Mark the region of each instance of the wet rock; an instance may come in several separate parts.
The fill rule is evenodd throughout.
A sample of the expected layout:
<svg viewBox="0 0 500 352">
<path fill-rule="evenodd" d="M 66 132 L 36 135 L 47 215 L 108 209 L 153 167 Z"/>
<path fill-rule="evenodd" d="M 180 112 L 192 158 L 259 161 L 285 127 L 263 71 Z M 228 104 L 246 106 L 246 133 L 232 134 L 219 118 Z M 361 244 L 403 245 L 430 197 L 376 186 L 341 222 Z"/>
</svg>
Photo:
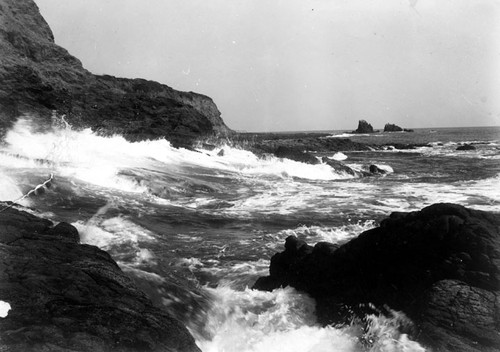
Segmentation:
<svg viewBox="0 0 500 352">
<path fill-rule="evenodd" d="M 369 166 L 369 172 L 372 174 L 385 174 L 388 172 L 385 170 L 380 168 L 376 165 L 373 164 Z"/>
<path fill-rule="evenodd" d="M 292 160 L 309 164 L 319 164 L 320 162 L 315 156 L 302 150 L 298 147 L 288 146 L 278 146 L 274 152 L 274 155 L 280 158 L 286 158 Z"/>
<path fill-rule="evenodd" d="M 109 254 L 93 246 L 79 244 L 78 232 L 71 224 L 63 223 L 53 226 L 52 222 L 15 209 L 10 208 L 0 212 L 0 294 L 0 298 L 12 306 L 7 317 L 0 319 L 0 344 L 2 351 L 118 351 L 122 352 L 143 351 L 199 351 L 187 329 L 178 321 L 154 306 L 151 302 L 120 269 Z"/>
<path fill-rule="evenodd" d="M 331 159 L 327 157 L 322 157 L 322 161 L 327 164 L 331 167 L 336 171 L 339 172 L 343 172 L 347 174 L 355 176 L 359 176 L 359 173 L 354 170 L 350 167 L 344 164 L 343 162 Z"/>
<path fill-rule="evenodd" d="M 455 149 L 458 151 L 465 151 L 476 150 L 476 147 L 470 144 L 466 144 L 459 146 Z"/>
<path fill-rule="evenodd" d="M 416 329 L 411 336 L 425 345 L 440 351 L 497 351 L 500 346 L 500 310 L 500 215 L 474 210 L 452 204 L 435 204 L 417 212 L 403 213 L 393 213 L 376 228 L 364 232 L 356 238 L 337 248 L 320 243 L 314 249 L 300 252 L 285 246 L 285 251 L 277 254 L 271 260 L 270 275 L 257 281 L 254 288 L 269 290 L 281 286 L 289 285 L 308 293 L 317 300 L 317 317 L 325 324 L 348 322 L 353 313 L 362 317 L 367 311 L 363 308 L 370 303 L 381 309 L 386 306 L 404 312 L 415 322 Z M 287 243 L 298 243 L 292 239 L 287 239 Z"/>
</svg>

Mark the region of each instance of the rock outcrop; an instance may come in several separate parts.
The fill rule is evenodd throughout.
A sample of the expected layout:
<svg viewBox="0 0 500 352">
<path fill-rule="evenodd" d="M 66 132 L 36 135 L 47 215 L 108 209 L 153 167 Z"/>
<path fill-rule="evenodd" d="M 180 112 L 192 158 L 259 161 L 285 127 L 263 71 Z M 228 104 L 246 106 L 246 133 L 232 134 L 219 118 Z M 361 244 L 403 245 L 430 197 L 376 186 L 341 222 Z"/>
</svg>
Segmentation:
<svg viewBox="0 0 500 352">
<path fill-rule="evenodd" d="M 387 123 L 384 127 L 384 132 L 401 132 L 404 130 L 401 127 L 394 124 Z"/>
<path fill-rule="evenodd" d="M 120 269 L 108 254 L 94 246 L 79 244 L 79 234 L 73 226 L 66 223 L 60 223 L 55 226 L 51 222 L 12 208 L 0 211 L 0 253 L 2 260 L 0 264 L 0 299 L 10 304 L 12 308 L 6 318 L 0 318 L 0 346 L 2 351 L 103 351 L 123 352 L 142 351 L 199 351 L 187 329 L 178 321 L 154 306 L 151 302 Z"/>
<path fill-rule="evenodd" d="M 414 322 L 417 327 L 412 332 L 412 337 L 437 351 L 499 351 L 500 344 L 500 215 L 468 209 L 455 204 L 435 204 L 417 212 L 405 213 L 393 213 L 376 228 L 366 231 L 347 243 L 340 245 L 321 242 L 312 247 L 292 236 L 286 239 L 285 250 L 271 258 L 270 275 L 259 279 L 253 287 L 266 290 L 289 285 L 312 295 L 317 301 L 318 318 L 324 323 L 341 323 L 352 317 L 352 312 L 363 317 L 370 302 L 381 309 L 385 306 L 405 312 Z"/>
<path fill-rule="evenodd" d="M 358 124 L 358 128 L 354 131 L 351 132 L 354 133 L 358 133 L 363 134 L 370 133 L 374 133 L 374 130 L 371 124 L 370 124 L 365 120 L 359 120 Z"/>
<path fill-rule="evenodd" d="M 408 129 L 404 128 L 404 129 L 397 125 L 388 123 L 384 126 L 384 132 L 414 132 L 414 130 L 412 129 Z"/>
<path fill-rule="evenodd" d="M 64 115 L 67 121 L 75 127 L 90 127 L 94 130 L 104 134 L 119 133 L 132 140 L 167 138 L 175 145 L 188 145 L 201 137 L 231 133 L 222 120 L 219 111 L 214 103 L 209 97 L 191 92 L 180 92 L 160 83 L 138 79 L 129 79 L 95 75 L 84 69 L 80 61 L 55 43 L 51 29 L 40 14 L 37 5 L 31 0 L 0 0 L 0 52 L 2 57 L 0 61 L 0 127 L 4 132 L 19 116 L 28 115 L 39 119 L 42 126 L 53 114 Z"/>
<path fill-rule="evenodd" d="M 386 174 L 387 172 L 387 171 L 381 168 L 374 164 L 371 164 L 369 167 L 369 172 L 372 174 Z"/>
<path fill-rule="evenodd" d="M 476 147 L 470 144 L 466 144 L 459 146 L 455 149 L 458 151 L 465 151 L 476 150 Z"/>
</svg>

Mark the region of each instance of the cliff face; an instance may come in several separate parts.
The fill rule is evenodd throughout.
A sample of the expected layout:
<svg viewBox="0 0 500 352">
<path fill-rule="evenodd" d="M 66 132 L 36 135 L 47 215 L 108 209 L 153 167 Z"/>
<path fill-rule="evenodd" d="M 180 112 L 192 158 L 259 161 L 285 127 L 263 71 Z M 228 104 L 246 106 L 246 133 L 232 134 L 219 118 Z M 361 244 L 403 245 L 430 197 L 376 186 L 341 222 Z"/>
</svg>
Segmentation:
<svg viewBox="0 0 500 352">
<path fill-rule="evenodd" d="M 104 134 L 120 133 L 132 140 L 151 139 L 164 137 L 179 145 L 185 145 L 201 137 L 216 134 L 224 135 L 231 132 L 221 119 L 219 110 L 209 97 L 191 92 L 180 92 L 157 82 L 140 79 L 129 79 L 95 75 L 84 69 L 80 61 L 55 43 L 51 29 L 40 14 L 37 5 L 31 0 L 0 0 L 0 88 L 0 128 L 8 128 L 16 118 L 24 114 L 40 119 L 42 123 L 54 113 L 66 116 L 66 120 L 76 127 L 89 127 Z"/>
</svg>

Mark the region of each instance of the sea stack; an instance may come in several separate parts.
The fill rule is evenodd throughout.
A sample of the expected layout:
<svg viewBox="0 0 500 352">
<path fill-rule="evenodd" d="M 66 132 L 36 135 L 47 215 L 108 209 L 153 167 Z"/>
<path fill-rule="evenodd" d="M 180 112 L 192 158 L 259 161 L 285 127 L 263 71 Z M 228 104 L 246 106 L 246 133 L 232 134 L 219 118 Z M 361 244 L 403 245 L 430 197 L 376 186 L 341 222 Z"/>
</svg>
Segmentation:
<svg viewBox="0 0 500 352">
<path fill-rule="evenodd" d="M 359 120 L 358 127 L 353 133 L 358 133 L 362 134 L 369 133 L 373 133 L 374 131 L 374 130 L 371 124 L 370 124 L 365 120 Z"/>
<path fill-rule="evenodd" d="M 404 129 L 399 126 L 394 124 L 387 123 L 384 127 L 384 132 L 402 132 L 403 130 Z"/>
</svg>

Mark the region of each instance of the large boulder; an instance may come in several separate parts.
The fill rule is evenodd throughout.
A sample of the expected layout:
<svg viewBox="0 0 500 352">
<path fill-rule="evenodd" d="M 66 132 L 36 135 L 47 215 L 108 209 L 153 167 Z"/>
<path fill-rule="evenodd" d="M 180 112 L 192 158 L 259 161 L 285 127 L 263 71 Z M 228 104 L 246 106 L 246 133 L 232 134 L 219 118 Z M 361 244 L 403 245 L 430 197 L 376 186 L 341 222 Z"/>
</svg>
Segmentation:
<svg viewBox="0 0 500 352">
<path fill-rule="evenodd" d="M 55 44 L 52 32 L 33 0 L 0 0 L 0 83 L 0 132 L 5 132 L 19 116 L 30 115 L 44 126 L 53 114 L 65 116 L 66 121 L 75 127 L 89 127 L 103 134 L 121 134 L 131 140 L 167 138 L 175 145 L 188 146 L 201 137 L 216 135 L 226 135 L 231 133 L 222 120 L 219 111 L 210 97 L 191 92 L 180 92 L 158 82 L 135 79 L 118 78 L 107 75 L 95 75 L 84 69 L 80 61 L 71 55 L 64 49 Z"/>
<path fill-rule="evenodd" d="M 286 239 L 285 251 L 277 254 L 271 260 L 270 275 L 259 279 L 253 287 L 266 290 L 289 285 L 308 293 L 317 300 L 318 319 L 326 324 L 347 322 L 353 313 L 359 316 L 366 314 L 365 308 L 374 305 L 382 310 L 386 307 L 404 312 L 413 320 L 416 326 L 412 336 L 425 345 L 440 351 L 499 351 L 500 344 L 500 215 L 469 209 L 453 204 L 435 204 L 417 212 L 405 213 L 393 213 L 376 228 L 364 232 L 356 238 L 341 246 L 321 242 L 312 247 L 292 236 Z"/>
<path fill-rule="evenodd" d="M 190 352 L 199 351 L 192 336 L 181 323 L 153 305 L 150 301 L 121 270 L 109 254 L 93 246 L 80 244 L 77 230 L 71 224 L 63 223 L 53 226 L 52 222 L 12 208 L 5 208 L 0 213 L 0 299 L 10 304 L 11 308 L 6 318 L 0 319 L 0 350 L 5 352 L 24 351 L 94 351 L 98 352 L 111 351 L 125 352 L 140 351 L 181 351 Z"/>
</svg>

